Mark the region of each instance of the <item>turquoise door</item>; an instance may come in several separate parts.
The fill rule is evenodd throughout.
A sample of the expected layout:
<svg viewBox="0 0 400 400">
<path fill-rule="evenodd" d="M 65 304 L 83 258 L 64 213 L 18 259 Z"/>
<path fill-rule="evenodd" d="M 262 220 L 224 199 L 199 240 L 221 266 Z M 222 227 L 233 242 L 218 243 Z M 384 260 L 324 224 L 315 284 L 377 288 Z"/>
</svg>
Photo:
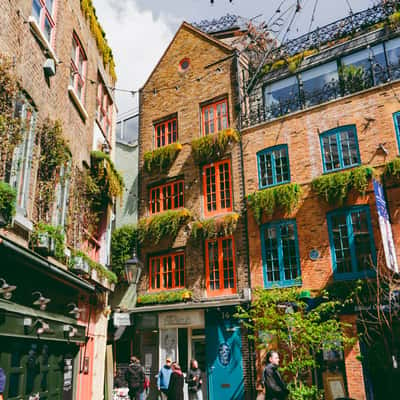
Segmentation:
<svg viewBox="0 0 400 400">
<path fill-rule="evenodd" d="M 244 382 L 242 362 L 242 357 L 240 327 L 236 321 L 231 318 L 232 312 L 228 312 L 213 310 L 209 310 L 206 314 L 206 343 L 207 365 L 209 396 L 209 400 L 244 400 Z"/>
</svg>

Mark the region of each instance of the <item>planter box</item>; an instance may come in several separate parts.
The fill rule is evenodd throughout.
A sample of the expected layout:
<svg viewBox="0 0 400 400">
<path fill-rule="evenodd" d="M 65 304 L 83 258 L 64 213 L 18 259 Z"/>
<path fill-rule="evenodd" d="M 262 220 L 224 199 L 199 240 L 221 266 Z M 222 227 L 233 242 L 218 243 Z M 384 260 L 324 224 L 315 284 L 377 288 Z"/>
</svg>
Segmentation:
<svg viewBox="0 0 400 400">
<path fill-rule="evenodd" d="M 99 281 L 99 278 L 97 270 L 93 269 L 91 271 L 91 279 L 97 282 Z"/>
<path fill-rule="evenodd" d="M 73 258 L 72 263 L 72 267 L 71 267 L 73 271 L 79 274 L 89 274 L 89 265 L 87 261 L 82 258 L 84 257 L 78 256 L 77 256 Z"/>
<path fill-rule="evenodd" d="M 43 233 L 38 234 L 38 238 L 36 243 L 34 245 L 34 250 L 38 253 L 44 256 L 54 255 L 55 251 L 55 242 L 53 238 L 51 238 L 47 232 L 43 232 Z"/>
</svg>

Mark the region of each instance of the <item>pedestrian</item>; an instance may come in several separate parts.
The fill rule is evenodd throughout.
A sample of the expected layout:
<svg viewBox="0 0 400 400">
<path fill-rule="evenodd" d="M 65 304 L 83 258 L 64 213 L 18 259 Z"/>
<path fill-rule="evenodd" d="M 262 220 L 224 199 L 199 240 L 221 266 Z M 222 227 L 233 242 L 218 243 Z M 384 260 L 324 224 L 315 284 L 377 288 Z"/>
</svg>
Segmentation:
<svg viewBox="0 0 400 400">
<path fill-rule="evenodd" d="M 266 358 L 266 366 L 263 373 L 264 384 L 266 392 L 265 395 L 265 400 L 284 400 L 288 397 L 289 392 L 286 385 L 282 379 L 278 369 L 280 359 L 277 351 L 272 350 L 268 352 Z"/>
<path fill-rule="evenodd" d="M 174 362 L 171 367 L 172 368 L 172 372 L 169 383 L 167 394 L 167 399 L 170 400 L 184 400 L 184 394 L 183 390 L 184 384 L 184 377 L 180 367 L 176 362 Z"/>
<path fill-rule="evenodd" d="M 5 390 L 6 380 L 6 376 L 4 371 L 1 367 L 0 370 L 0 400 L 3 400 L 3 393 Z"/>
<path fill-rule="evenodd" d="M 142 400 L 143 396 L 144 389 L 145 375 L 144 368 L 141 366 L 139 358 L 133 356 L 130 363 L 128 368 L 126 371 L 125 378 L 128 384 L 129 390 L 129 395 L 131 400 Z"/>
<path fill-rule="evenodd" d="M 167 398 L 167 392 L 172 372 L 171 366 L 172 360 L 168 357 L 167 356 L 165 363 L 165 364 L 160 370 L 157 377 L 157 387 L 159 392 L 160 392 L 162 400 L 166 400 Z"/>
<path fill-rule="evenodd" d="M 186 381 L 188 384 L 188 388 L 189 400 L 203 400 L 202 392 L 201 388 L 202 384 L 201 371 L 198 365 L 197 360 L 193 359 L 190 363 L 190 367 Z"/>
</svg>

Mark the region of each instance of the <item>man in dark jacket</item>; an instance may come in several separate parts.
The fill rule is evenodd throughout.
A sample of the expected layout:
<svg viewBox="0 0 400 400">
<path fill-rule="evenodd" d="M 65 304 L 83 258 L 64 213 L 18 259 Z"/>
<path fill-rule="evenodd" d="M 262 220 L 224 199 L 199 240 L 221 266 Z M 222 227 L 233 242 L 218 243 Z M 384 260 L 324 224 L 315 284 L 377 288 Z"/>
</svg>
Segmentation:
<svg viewBox="0 0 400 400">
<path fill-rule="evenodd" d="M 129 390 L 129 395 L 131 400 L 140 400 L 141 394 L 144 390 L 144 386 L 145 376 L 144 368 L 141 366 L 140 361 L 137 357 L 131 357 L 131 363 L 126 371 L 125 378 L 128 384 Z"/>
<path fill-rule="evenodd" d="M 202 385 L 201 370 L 199 369 L 197 360 L 193 359 L 190 364 L 190 368 L 187 376 L 186 381 L 188 384 L 189 400 L 203 400 L 201 387 Z"/>
<path fill-rule="evenodd" d="M 275 351 L 269 351 L 266 358 L 267 364 L 264 370 L 263 375 L 264 383 L 266 391 L 265 400 L 285 400 L 289 392 L 286 385 L 283 381 L 278 370 L 279 362 L 279 354 Z"/>
</svg>

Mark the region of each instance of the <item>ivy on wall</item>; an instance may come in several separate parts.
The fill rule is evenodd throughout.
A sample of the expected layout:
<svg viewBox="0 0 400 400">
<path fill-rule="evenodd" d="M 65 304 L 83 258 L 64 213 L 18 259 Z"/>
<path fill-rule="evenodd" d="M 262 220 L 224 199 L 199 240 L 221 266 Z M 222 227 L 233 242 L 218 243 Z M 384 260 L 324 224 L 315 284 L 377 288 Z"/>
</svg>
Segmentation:
<svg viewBox="0 0 400 400">
<path fill-rule="evenodd" d="M 0 213 L 6 224 L 8 224 L 11 222 L 12 218 L 15 214 L 16 191 L 8 184 L 0 180 Z"/>
<path fill-rule="evenodd" d="M 185 289 L 181 289 L 183 290 L 178 290 L 166 292 L 154 293 L 145 294 L 138 296 L 137 303 L 138 305 L 163 304 L 174 303 L 186 301 L 190 300 L 192 297 L 192 291 Z"/>
<path fill-rule="evenodd" d="M 235 213 L 231 213 L 218 218 L 211 218 L 194 221 L 191 225 L 191 236 L 195 239 L 213 239 L 219 236 L 227 236 L 231 235 L 235 232 L 239 218 L 239 214 Z"/>
<path fill-rule="evenodd" d="M 375 173 L 374 168 L 367 166 L 361 166 L 356 168 L 349 170 L 323 175 L 313 180 L 311 185 L 314 192 L 323 200 L 332 205 L 342 205 L 347 198 L 350 191 L 353 190 L 364 196 L 370 180 Z"/>
<path fill-rule="evenodd" d="M 400 179 L 400 157 L 397 157 L 391 161 L 386 164 L 383 173 L 385 178 L 387 178 Z"/>
<path fill-rule="evenodd" d="M 291 213 L 299 203 L 302 193 L 301 187 L 295 183 L 288 184 L 282 185 L 258 191 L 248 195 L 247 199 L 248 205 L 252 212 L 258 224 L 262 223 L 263 214 L 264 215 L 271 217 L 277 209 L 281 209 L 287 213 Z"/>
<path fill-rule="evenodd" d="M 224 155 L 230 143 L 236 143 L 240 141 L 240 135 L 238 131 L 231 128 L 227 128 L 217 133 L 204 136 L 198 139 L 192 140 L 192 153 L 195 160 L 198 164 L 203 164 L 215 161 Z"/>
<path fill-rule="evenodd" d="M 61 262 L 65 262 L 65 251 L 64 253 L 65 245 L 65 237 L 63 227 L 59 226 L 55 226 L 42 222 L 38 222 L 30 236 L 30 247 L 34 249 L 38 246 L 41 240 L 41 236 L 46 235 L 49 241 L 48 254 L 52 255 Z M 50 249 L 50 243 L 53 242 L 53 255 Z"/>
<path fill-rule="evenodd" d="M 182 145 L 178 143 L 174 143 L 169 145 L 150 151 L 144 153 L 144 166 L 145 170 L 149 173 L 166 173 L 172 165 L 182 148 Z"/>
</svg>

